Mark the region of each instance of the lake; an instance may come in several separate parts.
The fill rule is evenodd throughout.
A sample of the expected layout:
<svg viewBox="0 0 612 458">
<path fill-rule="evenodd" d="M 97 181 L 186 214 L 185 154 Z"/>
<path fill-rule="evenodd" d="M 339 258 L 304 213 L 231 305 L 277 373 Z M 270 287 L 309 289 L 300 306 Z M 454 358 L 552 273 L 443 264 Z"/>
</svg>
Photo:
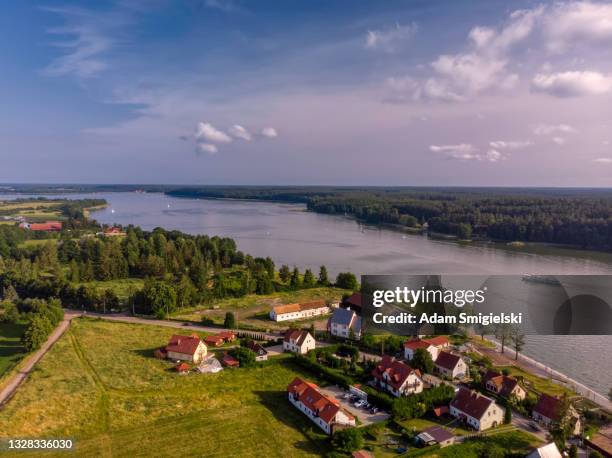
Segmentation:
<svg viewBox="0 0 612 458">
<path fill-rule="evenodd" d="M 188 233 L 226 236 L 235 239 L 240 250 L 255 256 L 270 256 L 278 266 L 284 264 L 312 269 L 316 273 L 321 264 L 326 265 L 332 276 L 341 271 L 351 271 L 356 274 L 522 274 L 527 273 L 552 274 L 612 274 L 612 256 L 608 254 L 539 246 L 531 252 L 484 244 L 474 245 L 430 239 L 425 236 L 404 234 L 393 230 L 363 225 L 350 218 L 307 212 L 304 205 L 230 200 L 203 200 L 176 198 L 154 193 L 105 193 L 85 195 L 107 199 L 109 207 L 91 214 L 101 223 L 133 224 L 148 230 L 158 227 L 180 230 Z M 603 394 L 607 394 L 612 385 L 612 336 L 529 336 L 524 353 L 560 371 Z M 0 196 L 0 198 L 15 198 L 15 195 Z M 80 195 L 68 195 L 70 199 Z"/>
</svg>

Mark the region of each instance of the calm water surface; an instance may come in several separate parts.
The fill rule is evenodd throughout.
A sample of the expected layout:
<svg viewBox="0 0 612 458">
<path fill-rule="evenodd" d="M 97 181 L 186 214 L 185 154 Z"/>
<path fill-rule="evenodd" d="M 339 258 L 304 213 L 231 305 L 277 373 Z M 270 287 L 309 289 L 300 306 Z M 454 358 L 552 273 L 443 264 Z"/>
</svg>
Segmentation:
<svg viewBox="0 0 612 458">
<path fill-rule="evenodd" d="M 429 239 L 424 236 L 404 235 L 396 231 L 366 226 L 345 217 L 307 212 L 303 205 L 243 201 L 180 199 L 161 194 L 107 193 L 83 195 L 104 198 L 110 203 L 106 209 L 93 213 L 93 217 L 102 223 L 134 224 L 148 230 L 158 227 L 180 230 L 188 233 L 226 236 L 235 239 L 242 251 L 257 256 L 270 256 L 277 265 L 285 264 L 316 270 L 322 264 L 326 265 L 331 274 L 347 270 L 359 274 L 422 274 L 431 273 L 492 274 L 518 274 L 531 273 L 554 274 L 612 274 L 612 255 L 546 248 L 534 253 L 517 252 L 485 245 L 473 246 Z M 525 353 L 605 395 L 612 386 L 612 336 L 529 336 Z M 0 195 L 0 199 L 16 197 Z M 72 194 L 69 198 L 80 197 Z"/>
</svg>

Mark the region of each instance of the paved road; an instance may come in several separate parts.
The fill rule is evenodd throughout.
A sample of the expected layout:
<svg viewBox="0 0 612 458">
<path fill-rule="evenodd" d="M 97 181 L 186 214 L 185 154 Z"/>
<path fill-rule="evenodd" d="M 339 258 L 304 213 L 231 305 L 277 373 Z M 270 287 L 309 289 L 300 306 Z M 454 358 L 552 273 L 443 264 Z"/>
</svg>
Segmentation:
<svg viewBox="0 0 612 458">
<path fill-rule="evenodd" d="M 65 314 L 64 320 L 61 322 L 51 334 L 46 342 L 41 347 L 38 351 L 28 357 L 22 367 L 13 376 L 2 389 L 0 392 L 0 407 L 2 407 L 13 395 L 22 382 L 25 380 L 34 367 L 68 328 L 72 319 L 76 315 L 72 314 Z"/>
<path fill-rule="evenodd" d="M 538 426 L 538 430 L 535 430 L 530 426 L 534 423 L 532 419 L 523 416 L 513 411 L 512 414 L 512 425 L 531 434 L 536 436 L 544 442 L 548 442 L 548 432 L 543 428 Z"/>
</svg>

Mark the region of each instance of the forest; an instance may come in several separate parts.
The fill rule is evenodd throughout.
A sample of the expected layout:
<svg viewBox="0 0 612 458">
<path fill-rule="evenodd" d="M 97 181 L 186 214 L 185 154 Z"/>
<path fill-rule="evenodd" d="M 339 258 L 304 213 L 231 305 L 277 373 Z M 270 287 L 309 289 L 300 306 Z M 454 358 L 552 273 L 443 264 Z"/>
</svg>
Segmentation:
<svg viewBox="0 0 612 458">
<path fill-rule="evenodd" d="M 445 234 L 464 240 L 488 240 L 508 242 L 518 241 L 566 245 L 580 248 L 607 251 L 612 250 L 612 190 L 602 189 L 503 188 L 403 188 L 301 187 L 212 187 L 192 187 L 168 191 L 167 194 L 178 197 L 252 199 L 284 202 L 305 203 L 308 209 L 316 212 L 351 216 L 370 224 L 389 224 L 424 232 Z"/>
</svg>

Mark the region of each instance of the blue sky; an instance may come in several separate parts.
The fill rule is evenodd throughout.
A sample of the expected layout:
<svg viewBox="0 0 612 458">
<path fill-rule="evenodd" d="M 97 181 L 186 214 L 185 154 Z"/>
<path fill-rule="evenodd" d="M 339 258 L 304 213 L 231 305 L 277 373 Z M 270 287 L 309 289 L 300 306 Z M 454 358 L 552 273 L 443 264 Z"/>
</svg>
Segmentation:
<svg viewBox="0 0 612 458">
<path fill-rule="evenodd" d="M 0 182 L 30 182 L 233 184 L 454 185 L 612 186 L 612 4 L 599 2 L 471 1 L 286 1 L 197 0 L 180 2 L 125 0 L 113 2 L 10 2 L 0 18 Z"/>
</svg>

